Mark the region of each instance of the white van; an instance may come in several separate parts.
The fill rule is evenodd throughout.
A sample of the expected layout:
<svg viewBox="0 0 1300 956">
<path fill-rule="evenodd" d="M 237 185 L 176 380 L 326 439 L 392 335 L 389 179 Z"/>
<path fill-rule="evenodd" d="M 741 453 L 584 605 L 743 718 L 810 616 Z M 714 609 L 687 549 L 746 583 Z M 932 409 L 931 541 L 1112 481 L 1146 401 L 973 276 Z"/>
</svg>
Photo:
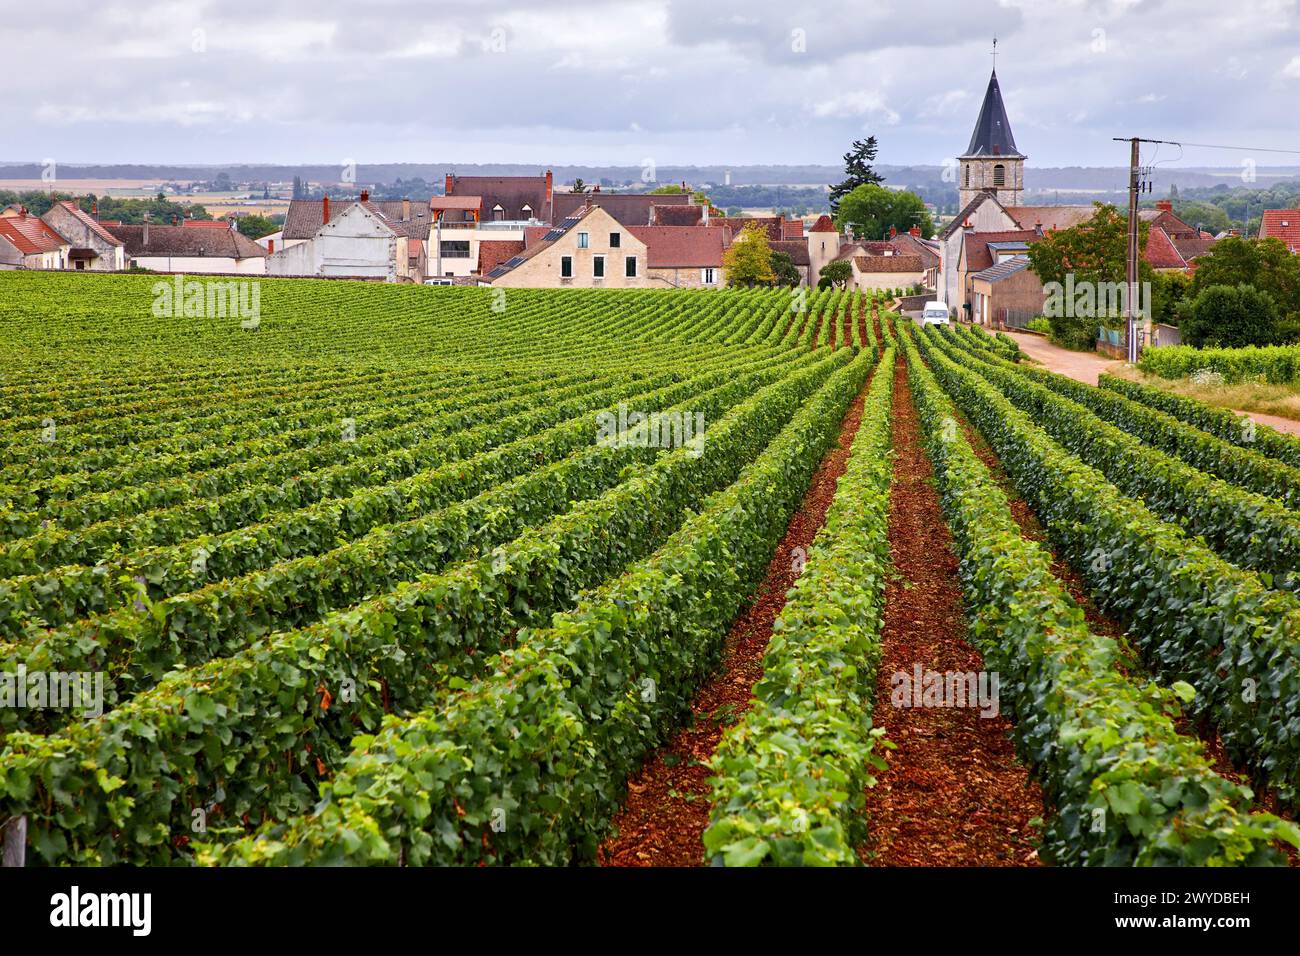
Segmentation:
<svg viewBox="0 0 1300 956">
<path fill-rule="evenodd" d="M 949 325 L 949 311 L 945 302 L 932 301 L 925 304 L 921 319 L 921 325 Z"/>
</svg>

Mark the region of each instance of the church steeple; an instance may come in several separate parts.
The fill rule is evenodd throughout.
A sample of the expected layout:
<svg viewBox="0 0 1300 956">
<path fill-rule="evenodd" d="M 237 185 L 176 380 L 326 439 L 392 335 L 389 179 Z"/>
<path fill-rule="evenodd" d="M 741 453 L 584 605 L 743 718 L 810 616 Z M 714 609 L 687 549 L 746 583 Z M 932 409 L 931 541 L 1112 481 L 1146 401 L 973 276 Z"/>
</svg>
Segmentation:
<svg viewBox="0 0 1300 956">
<path fill-rule="evenodd" d="M 992 192 L 1004 206 L 1020 205 L 1023 193 L 1023 166 L 1026 158 L 1017 148 L 1003 100 L 995 67 L 991 75 L 980 112 L 967 150 L 960 158 L 959 198 L 963 208 L 984 191 Z"/>
<path fill-rule="evenodd" d="M 990 78 L 980 113 L 965 156 L 1019 156 L 1001 94 L 997 75 L 995 69 Z"/>
</svg>

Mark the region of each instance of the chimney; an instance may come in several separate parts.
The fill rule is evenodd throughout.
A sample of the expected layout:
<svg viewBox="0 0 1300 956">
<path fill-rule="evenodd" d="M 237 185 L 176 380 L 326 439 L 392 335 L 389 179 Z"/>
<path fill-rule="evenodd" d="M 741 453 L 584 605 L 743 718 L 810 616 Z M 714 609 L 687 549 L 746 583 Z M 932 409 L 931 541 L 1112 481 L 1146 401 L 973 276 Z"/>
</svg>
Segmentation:
<svg viewBox="0 0 1300 956">
<path fill-rule="evenodd" d="M 897 237 L 897 228 L 891 225 L 890 232 L 890 238 L 892 239 Z"/>
<path fill-rule="evenodd" d="M 402 199 L 402 221 L 405 222 L 410 220 L 411 216 L 411 201 L 407 198 Z"/>
<path fill-rule="evenodd" d="M 1156 208 L 1164 212 L 1173 213 L 1173 205 L 1171 200 L 1160 200 L 1156 202 Z"/>
<path fill-rule="evenodd" d="M 454 186 L 454 175 L 450 173 L 445 173 L 445 194 L 449 196 L 453 194 Z"/>
<path fill-rule="evenodd" d="M 272 237 L 272 239 L 268 239 L 268 243 L 267 247 L 268 251 L 268 255 L 274 254 L 275 250 L 275 241 Z"/>
<path fill-rule="evenodd" d="M 327 193 L 323 198 L 322 206 L 323 218 L 323 224 L 328 224 L 330 220 L 330 201 Z"/>
<path fill-rule="evenodd" d="M 178 225 L 177 215 L 173 215 L 172 218 L 171 225 L 174 227 Z"/>
<path fill-rule="evenodd" d="M 548 208 L 553 203 L 553 171 L 548 169 L 545 174 L 546 193 L 545 197 Z"/>
<path fill-rule="evenodd" d="M 702 207 L 702 224 L 707 226 L 709 220 L 711 204 L 705 203 Z"/>
<path fill-rule="evenodd" d="M 919 226 L 913 226 L 909 231 L 909 235 L 914 238 L 919 239 L 921 238 L 921 230 Z"/>
<path fill-rule="evenodd" d="M 368 189 L 362 189 L 360 193 L 360 201 L 364 203 L 369 201 L 370 195 Z"/>
<path fill-rule="evenodd" d="M 148 211 L 144 212 L 142 243 L 146 248 L 149 244 L 149 233 L 150 215 Z"/>
<path fill-rule="evenodd" d="M 93 218 L 98 219 L 98 203 L 96 198 L 92 203 L 92 214 Z"/>
</svg>

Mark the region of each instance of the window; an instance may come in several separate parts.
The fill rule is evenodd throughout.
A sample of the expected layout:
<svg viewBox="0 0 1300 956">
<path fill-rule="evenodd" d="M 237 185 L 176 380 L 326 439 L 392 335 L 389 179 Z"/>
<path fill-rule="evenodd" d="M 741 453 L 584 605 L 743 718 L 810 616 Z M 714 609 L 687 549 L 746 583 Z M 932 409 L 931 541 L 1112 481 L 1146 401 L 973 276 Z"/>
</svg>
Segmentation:
<svg viewBox="0 0 1300 956">
<path fill-rule="evenodd" d="M 636 278 L 638 274 L 637 267 L 637 258 L 634 256 L 627 256 L 625 259 L 625 276 L 629 278 Z"/>
<path fill-rule="evenodd" d="M 529 204 L 525 204 L 522 208 L 522 211 L 525 219 L 532 219 L 532 208 Z"/>
<path fill-rule="evenodd" d="M 717 283 L 716 269 L 709 267 L 701 269 L 701 280 L 703 284 L 710 285 Z"/>
<path fill-rule="evenodd" d="M 578 232 L 578 249 L 584 249 L 589 248 L 589 233 L 585 232 Z"/>
<path fill-rule="evenodd" d="M 505 217 L 505 213 L 504 209 L 500 204 L 495 204 L 492 211 L 494 221 L 504 221 Z"/>
<path fill-rule="evenodd" d="M 1001 164 L 996 164 L 993 169 L 993 183 L 995 187 L 1002 187 L 1006 185 L 1006 171 L 1005 166 Z"/>
<path fill-rule="evenodd" d="M 573 274 L 573 260 L 571 256 L 563 256 L 561 259 L 561 278 L 572 278 Z"/>
<path fill-rule="evenodd" d="M 596 278 L 604 278 L 605 274 L 605 257 L 602 255 L 595 255 L 593 258 L 593 276 Z"/>
<path fill-rule="evenodd" d="M 610 248 L 620 248 L 621 238 L 621 234 L 617 232 L 612 232 L 609 237 L 609 244 Z"/>
<path fill-rule="evenodd" d="M 964 170 L 965 184 L 966 188 L 970 186 L 970 172 L 971 168 L 969 164 L 966 164 Z"/>
<path fill-rule="evenodd" d="M 470 242 L 467 240 L 447 240 L 440 243 L 441 256 L 445 259 L 450 258 L 457 259 L 470 257 Z"/>
</svg>

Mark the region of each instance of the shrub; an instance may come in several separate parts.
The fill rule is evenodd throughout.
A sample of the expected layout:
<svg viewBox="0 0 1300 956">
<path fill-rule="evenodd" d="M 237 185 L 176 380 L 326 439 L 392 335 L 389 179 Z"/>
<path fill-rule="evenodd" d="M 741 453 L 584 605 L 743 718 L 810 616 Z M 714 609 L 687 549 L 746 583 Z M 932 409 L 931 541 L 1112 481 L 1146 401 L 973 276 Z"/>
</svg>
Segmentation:
<svg viewBox="0 0 1300 956">
<path fill-rule="evenodd" d="M 1272 297 L 1248 285 L 1235 286 L 1217 285 L 1205 289 L 1194 300 L 1189 318 L 1182 326 L 1183 337 L 1187 344 L 1197 348 L 1207 347 L 1240 347 L 1250 345 L 1269 345 L 1276 341 L 1278 330 L 1277 308 Z"/>
</svg>

